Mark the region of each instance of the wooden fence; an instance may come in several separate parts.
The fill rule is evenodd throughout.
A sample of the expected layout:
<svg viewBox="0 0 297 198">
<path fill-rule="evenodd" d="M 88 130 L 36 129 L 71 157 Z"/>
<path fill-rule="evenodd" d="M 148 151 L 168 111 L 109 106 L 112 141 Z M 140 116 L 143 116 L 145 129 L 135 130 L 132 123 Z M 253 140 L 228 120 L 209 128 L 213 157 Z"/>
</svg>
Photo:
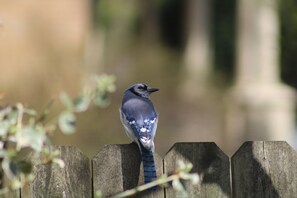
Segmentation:
<svg viewBox="0 0 297 198">
<path fill-rule="evenodd" d="M 200 184 L 196 185 L 186 182 L 184 184 L 191 197 L 212 198 L 227 198 L 231 197 L 238 198 L 244 197 L 259 198 L 292 198 L 297 197 L 297 152 L 285 142 L 258 141 L 256 142 L 245 142 L 231 158 L 225 155 L 215 143 L 176 143 L 169 151 L 163 160 L 159 155 L 155 156 L 156 169 L 159 176 L 164 173 L 169 173 L 176 169 L 178 159 L 187 162 L 191 162 L 194 166 L 192 172 L 197 172 L 202 180 Z M 66 167 L 62 169 L 56 166 L 46 165 L 35 165 L 35 171 L 36 177 L 34 181 L 19 192 L 9 195 L 9 197 L 36 198 L 42 197 L 55 198 L 55 197 L 68 198 L 76 197 L 81 198 L 91 198 L 94 192 L 101 190 L 106 198 L 107 197 L 131 188 L 143 183 L 143 175 L 140 154 L 137 145 L 133 144 L 127 145 L 107 145 L 91 160 L 89 159 L 75 147 L 71 146 L 54 146 L 61 151 L 61 158 L 65 161 Z M 178 197 L 175 191 L 170 187 L 163 189 L 160 188 L 156 193 L 151 194 L 146 193 L 141 196 L 160 198 L 166 197 L 171 198 Z"/>
</svg>

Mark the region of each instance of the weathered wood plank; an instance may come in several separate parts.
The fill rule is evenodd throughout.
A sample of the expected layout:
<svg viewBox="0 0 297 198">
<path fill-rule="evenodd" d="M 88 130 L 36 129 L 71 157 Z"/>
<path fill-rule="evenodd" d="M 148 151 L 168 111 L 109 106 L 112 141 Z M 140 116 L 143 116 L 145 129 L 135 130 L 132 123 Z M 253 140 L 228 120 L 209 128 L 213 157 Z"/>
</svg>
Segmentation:
<svg viewBox="0 0 297 198">
<path fill-rule="evenodd" d="M 42 197 L 51 198 L 75 198 L 88 198 L 92 197 L 92 188 L 91 173 L 90 160 L 80 151 L 76 147 L 70 146 L 54 146 L 50 149 L 58 149 L 60 152 L 60 158 L 64 160 L 65 164 L 65 168 L 61 168 L 56 165 L 35 165 L 34 171 L 36 176 L 33 182 L 28 186 L 21 190 L 21 194 L 22 198 L 44 198 Z"/>
<path fill-rule="evenodd" d="M 202 198 L 208 197 L 223 198 L 231 197 L 230 172 L 229 158 L 219 149 L 215 143 L 176 143 L 170 150 L 166 155 L 164 162 L 164 166 L 165 172 L 169 174 L 174 171 L 177 167 L 177 163 L 180 159 L 186 163 L 190 161 L 193 165 L 192 173 L 198 173 L 201 180 L 200 184 L 194 186 L 188 182 L 185 182 L 185 187 L 189 194 L 189 197 Z M 166 196 L 171 198 L 180 196 L 171 188 L 165 189 Z"/>
<path fill-rule="evenodd" d="M 94 157 L 92 161 L 93 175 L 93 188 L 95 192 L 100 190 L 106 198 L 107 197 L 118 193 L 135 187 L 144 183 L 142 164 L 141 158 L 138 146 L 134 143 L 125 145 L 107 145 Z M 163 173 L 163 162 L 161 158 L 155 153 L 155 164 L 158 177 Z M 157 192 L 149 193 L 141 194 L 147 197 L 164 197 L 164 189 L 158 189 Z"/>
<path fill-rule="evenodd" d="M 235 198 L 277 198 L 282 197 L 284 198 L 297 196 L 297 152 L 285 142 L 263 141 L 257 141 L 255 142 L 245 142 L 234 155 L 231 160 L 232 166 L 233 190 L 233 194 Z"/>
</svg>

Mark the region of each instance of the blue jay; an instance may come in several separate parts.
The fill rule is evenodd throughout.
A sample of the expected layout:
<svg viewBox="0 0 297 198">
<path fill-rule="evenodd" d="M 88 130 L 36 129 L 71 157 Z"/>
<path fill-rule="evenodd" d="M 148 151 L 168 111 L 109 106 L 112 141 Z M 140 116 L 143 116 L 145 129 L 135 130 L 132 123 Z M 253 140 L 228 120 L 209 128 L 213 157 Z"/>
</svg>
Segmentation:
<svg viewBox="0 0 297 198">
<path fill-rule="evenodd" d="M 150 102 L 149 95 L 152 93 L 160 89 L 155 88 L 151 88 L 144 84 L 134 84 L 127 89 L 124 93 L 122 101 L 122 105 L 120 109 L 120 115 L 122 123 L 129 138 L 130 138 L 137 143 L 140 149 L 143 164 L 144 176 L 145 183 L 149 183 L 156 178 L 156 171 L 154 161 L 154 142 L 153 142 L 157 126 L 158 120 L 158 116 L 151 101 Z"/>
</svg>

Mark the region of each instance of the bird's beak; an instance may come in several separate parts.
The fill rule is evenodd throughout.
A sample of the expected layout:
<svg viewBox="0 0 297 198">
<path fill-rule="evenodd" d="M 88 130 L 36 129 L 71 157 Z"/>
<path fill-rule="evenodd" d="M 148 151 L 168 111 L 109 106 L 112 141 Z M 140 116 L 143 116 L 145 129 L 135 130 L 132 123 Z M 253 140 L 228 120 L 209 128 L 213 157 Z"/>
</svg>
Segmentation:
<svg viewBox="0 0 297 198">
<path fill-rule="evenodd" d="M 152 88 L 150 87 L 147 89 L 149 93 L 151 93 L 155 92 L 159 90 L 158 88 Z"/>
</svg>

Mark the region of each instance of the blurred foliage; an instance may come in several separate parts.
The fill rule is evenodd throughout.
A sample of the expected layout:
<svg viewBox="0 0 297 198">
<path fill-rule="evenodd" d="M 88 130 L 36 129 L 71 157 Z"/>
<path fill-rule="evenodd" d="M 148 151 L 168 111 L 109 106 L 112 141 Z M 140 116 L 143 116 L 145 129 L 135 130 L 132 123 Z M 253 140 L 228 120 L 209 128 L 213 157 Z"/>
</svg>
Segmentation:
<svg viewBox="0 0 297 198">
<path fill-rule="evenodd" d="M 296 57 L 297 51 L 297 1 L 295 0 L 279 0 L 280 6 L 280 11 L 281 33 L 280 40 L 281 44 L 280 48 L 281 56 L 281 76 L 284 81 L 290 85 L 297 88 L 297 77 L 296 79 L 297 73 L 297 55 Z"/>
<path fill-rule="evenodd" d="M 160 11 L 159 17 L 160 25 L 160 30 L 161 38 L 164 43 L 164 44 L 177 50 L 180 51 L 186 46 L 184 46 L 185 38 L 184 40 L 186 24 L 184 22 L 185 9 L 185 5 L 184 1 L 180 0 L 175 0 L 167 1 L 169 0 L 164 0 L 161 5 L 160 3 L 159 5 L 160 7 L 159 11 Z"/>
<path fill-rule="evenodd" d="M 122 5 L 113 1 L 107 0 L 94 0 L 93 3 L 92 10 L 93 8 L 93 17 L 92 15 L 93 20 L 93 24 L 95 28 L 101 27 L 108 30 L 114 28 L 114 27 L 117 23 L 117 19 L 125 18 L 129 21 L 135 21 L 136 18 L 138 13 L 134 6 L 130 3 L 126 3 L 124 10 Z"/>
<path fill-rule="evenodd" d="M 232 82 L 235 68 L 235 56 L 236 51 L 235 47 L 236 35 L 236 30 L 237 2 L 234 0 L 216 0 L 212 2 L 212 20 L 211 18 L 212 43 L 214 51 L 214 68 L 216 72 L 223 75 L 225 80 L 229 83 Z M 281 75 L 284 81 L 292 86 L 297 87 L 297 81 L 295 77 L 297 74 L 297 68 L 295 65 L 297 61 L 296 55 L 297 47 L 297 41 L 296 37 L 297 33 L 297 3 L 293 0 L 284 0 L 279 2 L 280 12 L 281 34 L 280 38 L 281 48 Z M 160 38 L 164 45 L 181 52 L 185 48 L 186 24 L 185 12 L 187 1 L 179 0 L 174 0 L 170 1 L 166 0 L 157 0 L 153 2 L 157 10 L 158 18 L 159 18 Z M 106 27 L 111 27 L 116 18 L 125 17 L 118 14 L 130 13 L 130 20 L 134 21 L 134 26 L 137 26 L 141 16 L 138 9 L 133 8 L 127 4 L 124 6 L 128 6 L 125 12 L 118 10 L 122 7 L 112 1 L 104 0 L 103 1 L 96 0 L 92 2 L 94 3 L 93 13 L 94 24 L 100 25 Z"/>
<path fill-rule="evenodd" d="M 228 83 L 232 83 L 234 72 L 235 67 L 234 63 L 235 59 L 235 42 L 236 38 L 235 34 L 236 10 L 236 0 L 215 0 L 213 3 L 212 22 L 212 27 L 213 44 L 212 42 L 214 53 L 214 68 L 217 72 L 221 73 L 226 77 L 224 78 Z"/>
<path fill-rule="evenodd" d="M 115 84 L 115 77 L 107 75 L 103 75 L 99 76 L 95 76 L 92 80 L 92 83 L 83 88 L 83 92 L 80 96 L 76 97 L 73 101 L 65 92 L 60 95 L 60 99 L 64 105 L 65 109 L 59 116 L 59 126 L 62 132 L 66 134 L 70 134 L 75 132 L 76 127 L 76 120 L 75 113 L 83 112 L 87 110 L 89 106 L 91 101 L 96 105 L 100 107 L 105 107 L 109 105 L 110 101 L 108 97 L 108 93 L 113 93 L 116 89 Z"/>
<path fill-rule="evenodd" d="M 49 109 L 47 109 L 43 112 L 39 113 L 33 109 L 29 109 L 19 102 L 15 105 L 2 107 L 0 109 L 0 160 L 1 164 L 0 171 L 0 176 L 1 186 L 0 193 L 5 193 L 10 190 L 14 190 L 20 188 L 34 178 L 33 171 L 33 162 L 48 163 L 53 163 L 59 165 L 62 169 L 64 166 L 64 162 L 59 157 L 59 150 L 51 151 L 48 147 L 50 143 L 49 137 L 56 129 L 57 124 L 61 131 L 66 134 L 71 134 L 75 132 L 76 127 L 75 123 L 76 119 L 75 113 L 86 111 L 89 108 L 91 100 L 96 105 L 100 107 L 105 107 L 110 103 L 108 94 L 115 91 L 115 77 L 110 75 L 102 75 L 100 76 L 94 76 L 91 80 L 91 82 L 84 87 L 82 94 L 73 100 L 65 93 L 62 93 L 60 98 L 66 109 L 59 114 L 59 122 L 45 122 L 45 119 L 48 114 Z M 4 177 L 8 179 L 8 182 L 4 184 L 3 181 Z"/>
</svg>

